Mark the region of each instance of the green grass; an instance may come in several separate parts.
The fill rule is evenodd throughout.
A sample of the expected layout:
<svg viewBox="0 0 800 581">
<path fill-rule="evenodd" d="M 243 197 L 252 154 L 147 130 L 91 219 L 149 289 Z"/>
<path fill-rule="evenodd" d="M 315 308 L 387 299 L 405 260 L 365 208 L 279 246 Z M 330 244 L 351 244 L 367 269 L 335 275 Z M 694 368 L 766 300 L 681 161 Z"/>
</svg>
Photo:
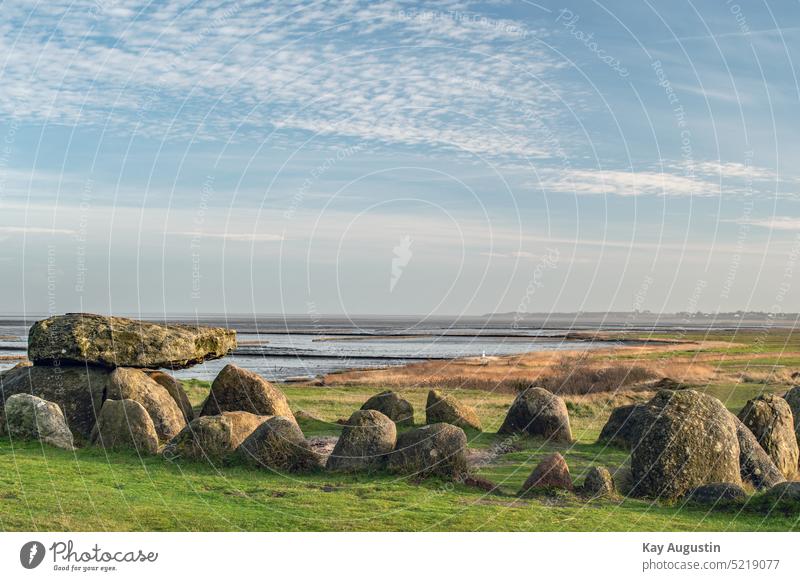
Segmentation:
<svg viewBox="0 0 800 581">
<path fill-rule="evenodd" d="M 609 410 L 597 404 L 570 404 L 576 443 L 570 446 L 550 444 L 538 439 L 518 438 L 512 451 L 483 466 L 478 473 L 501 486 L 498 494 L 489 494 L 467 486 L 434 480 L 418 483 L 390 475 L 335 476 L 325 473 L 296 477 L 236 466 L 216 467 L 200 463 L 171 464 L 158 457 L 138 457 L 133 453 L 107 453 L 95 448 L 84 448 L 73 453 L 0 437 L 0 528 L 4 530 L 109 530 L 157 531 L 278 530 L 392 531 L 396 530 L 611 531 L 797 530 L 800 526 L 796 512 L 766 515 L 756 510 L 708 510 L 682 506 L 655 505 L 636 499 L 588 501 L 573 495 L 545 496 L 522 500 L 514 495 L 537 462 L 555 449 L 563 453 L 578 484 L 589 467 L 600 463 L 615 471 L 627 461 L 627 452 L 594 443 Z M 307 436 L 337 435 L 341 428 L 334 421 L 346 417 L 378 389 L 372 388 L 316 388 L 289 386 L 284 389 L 294 410 L 304 409 L 323 420 L 300 422 Z M 472 391 L 459 393 L 459 397 L 477 407 L 487 433 L 469 435 L 471 449 L 488 449 L 504 439 L 494 434 L 513 396 Z M 417 422 L 422 424 L 426 390 L 398 390 L 415 405 Z M 209 388 L 206 382 L 190 382 L 186 389 L 197 406 Z"/>
</svg>

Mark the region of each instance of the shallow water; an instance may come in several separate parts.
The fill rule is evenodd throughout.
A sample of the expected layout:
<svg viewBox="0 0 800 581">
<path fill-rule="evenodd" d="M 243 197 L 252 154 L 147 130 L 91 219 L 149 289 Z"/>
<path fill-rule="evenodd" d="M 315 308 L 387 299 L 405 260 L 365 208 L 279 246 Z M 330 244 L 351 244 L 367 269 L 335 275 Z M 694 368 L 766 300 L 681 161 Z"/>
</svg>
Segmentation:
<svg viewBox="0 0 800 581">
<path fill-rule="evenodd" d="M 556 337 L 567 330 L 511 329 L 502 327 L 470 326 L 447 321 L 410 322 L 406 320 L 368 319 L 355 322 L 338 319 L 316 320 L 311 324 L 301 320 L 294 321 L 272 318 L 254 320 L 173 320 L 195 324 L 224 325 L 237 330 L 239 346 L 234 353 L 222 359 L 205 362 L 192 368 L 175 372 L 178 377 L 211 380 L 225 364 L 232 363 L 258 373 L 268 379 L 278 381 L 294 377 L 312 377 L 336 371 L 403 365 L 413 361 L 474 356 L 500 356 L 535 351 L 573 350 L 609 347 L 610 343 L 566 340 Z M 0 318 L 0 356 L 23 357 L 26 352 L 28 326 L 18 321 Z M 13 366 L 17 360 L 0 360 L 0 370 Z"/>
</svg>

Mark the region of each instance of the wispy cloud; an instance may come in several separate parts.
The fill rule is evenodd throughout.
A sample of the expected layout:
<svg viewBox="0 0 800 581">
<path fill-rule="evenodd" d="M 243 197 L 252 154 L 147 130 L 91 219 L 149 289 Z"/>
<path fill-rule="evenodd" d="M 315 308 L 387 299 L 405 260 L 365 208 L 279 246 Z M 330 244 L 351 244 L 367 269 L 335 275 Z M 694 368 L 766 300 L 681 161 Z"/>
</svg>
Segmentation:
<svg viewBox="0 0 800 581">
<path fill-rule="evenodd" d="M 519 123 L 523 111 L 557 131 L 559 116 L 566 114 L 556 74 L 564 64 L 535 40 L 546 33 L 512 20 L 469 18 L 460 1 L 438 2 L 435 19 L 407 9 L 405 3 L 392 1 L 293 4 L 233 2 L 211 7 L 186 0 L 153 4 L 139 11 L 91 1 L 55 0 L 39 8 L 14 0 L 4 3 L 0 34 L 0 54 L 4 55 L 0 112 L 18 119 L 70 124 L 93 124 L 124 132 L 157 137 L 234 140 L 251 135 L 277 144 L 297 131 L 322 137 L 462 150 L 480 155 L 521 157 L 551 155 L 550 148 L 530 123 Z"/>
<path fill-rule="evenodd" d="M 721 192 L 718 184 L 688 176 L 675 173 L 648 171 L 636 171 L 574 169 L 565 171 L 544 172 L 541 181 L 528 183 L 529 187 L 540 188 L 554 192 L 571 193 L 579 195 L 607 195 L 630 196 L 652 195 L 661 196 L 717 196 Z"/>
<path fill-rule="evenodd" d="M 736 223 L 749 225 L 773 230 L 800 231 L 800 218 L 783 216 L 774 216 L 776 217 L 758 219 L 736 220 L 732 221 Z"/>
<path fill-rule="evenodd" d="M 45 235 L 72 235 L 77 234 L 75 230 L 59 228 L 36 227 L 32 226 L 28 227 L 22 227 L 0 226 L 0 234 L 15 234 L 38 235 L 40 234 Z"/>
</svg>

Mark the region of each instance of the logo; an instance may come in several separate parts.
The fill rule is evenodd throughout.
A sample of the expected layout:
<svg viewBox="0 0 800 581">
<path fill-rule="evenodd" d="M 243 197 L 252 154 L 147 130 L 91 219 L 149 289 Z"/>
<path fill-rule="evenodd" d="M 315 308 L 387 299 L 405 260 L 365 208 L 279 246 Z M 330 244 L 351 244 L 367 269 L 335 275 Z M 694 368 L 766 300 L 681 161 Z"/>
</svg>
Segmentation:
<svg viewBox="0 0 800 581">
<path fill-rule="evenodd" d="M 406 234 L 400 241 L 398 245 L 393 248 L 394 259 L 392 259 L 391 266 L 390 292 L 392 293 L 403 272 L 403 270 L 408 264 L 413 254 L 411 250 L 412 239 Z"/>
<path fill-rule="evenodd" d="M 20 561 L 23 567 L 27 569 L 33 569 L 40 565 L 45 556 L 45 548 L 43 544 L 37 541 L 30 541 L 23 545 L 20 551 Z"/>
</svg>

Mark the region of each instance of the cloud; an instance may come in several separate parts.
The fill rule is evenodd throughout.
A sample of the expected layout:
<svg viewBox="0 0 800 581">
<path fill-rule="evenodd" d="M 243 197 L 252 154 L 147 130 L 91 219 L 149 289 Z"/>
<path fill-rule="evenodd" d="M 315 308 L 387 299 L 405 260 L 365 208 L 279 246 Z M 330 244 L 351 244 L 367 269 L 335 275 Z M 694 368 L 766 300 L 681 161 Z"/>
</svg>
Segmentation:
<svg viewBox="0 0 800 581">
<path fill-rule="evenodd" d="M 696 162 L 689 164 L 683 164 L 683 168 L 691 168 L 695 173 L 706 175 L 748 179 L 771 180 L 777 177 L 775 172 L 770 169 L 737 162 L 732 162 L 706 161 L 704 162 Z"/>
<path fill-rule="evenodd" d="M 800 218 L 781 216 L 774 216 L 776 217 L 761 219 L 735 220 L 731 221 L 740 224 L 744 224 L 773 230 L 800 231 Z"/>
<path fill-rule="evenodd" d="M 669 172 L 573 169 L 562 171 L 544 171 L 540 182 L 528 182 L 528 186 L 542 189 L 553 192 L 571 193 L 579 195 L 607 195 L 630 196 L 652 195 L 659 196 L 716 196 L 720 194 L 719 185 L 693 177 Z"/>
<path fill-rule="evenodd" d="M 38 227 L 29 226 L 31 227 L 20 227 L 0 226 L 0 234 L 4 233 L 7 234 L 18 234 L 35 235 L 39 234 L 54 235 L 76 235 L 76 230 L 56 228 Z"/>
<path fill-rule="evenodd" d="M 556 77 L 564 63 L 535 40 L 547 33 L 508 19 L 483 19 L 452 0 L 437 3 L 436 11 L 410 11 L 403 2 L 283 3 L 232 2 L 213 7 L 186 0 L 152 4 L 137 12 L 116 2 L 54 0 L 43 6 L 13 0 L 3 3 L 3 18 L 0 22 L 0 54 L 4 55 L 0 112 L 22 121 L 90 125 L 118 132 L 159 138 L 236 140 L 253 137 L 275 144 L 291 142 L 295 133 L 318 135 L 317 140 L 358 140 L 470 152 L 475 155 L 525 157 L 553 155 L 553 147 L 542 133 L 558 131 L 566 111 L 560 101 L 564 94 L 577 96 L 575 91 L 563 91 Z"/>
</svg>

